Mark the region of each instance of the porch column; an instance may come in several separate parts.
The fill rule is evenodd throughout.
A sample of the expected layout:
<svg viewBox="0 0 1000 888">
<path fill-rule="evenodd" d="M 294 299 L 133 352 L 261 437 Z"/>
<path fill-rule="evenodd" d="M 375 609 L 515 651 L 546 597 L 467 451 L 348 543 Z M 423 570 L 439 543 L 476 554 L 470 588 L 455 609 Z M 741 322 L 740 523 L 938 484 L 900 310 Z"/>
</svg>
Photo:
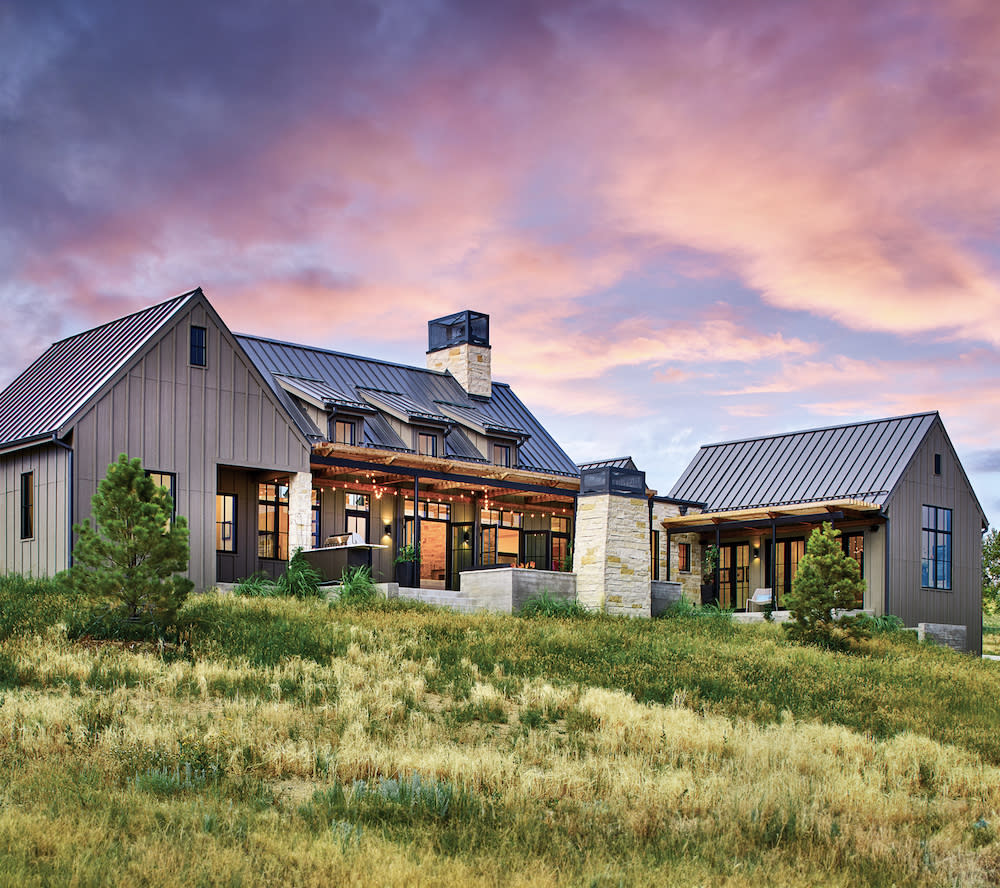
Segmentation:
<svg viewBox="0 0 1000 888">
<path fill-rule="evenodd" d="M 418 560 L 415 564 L 415 579 L 417 588 L 420 588 L 420 575 L 421 577 L 419 556 L 420 548 L 420 532 L 421 524 L 419 502 L 419 478 L 414 476 L 413 525 L 413 536 L 412 543 L 418 554 Z"/>
<path fill-rule="evenodd" d="M 777 609 L 776 569 L 777 556 L 776 545 L 776 523 L 772 517 L 771 524 L 771 568 L 770 585 L 772 592 L 772 610 Z"/>
<path fill-rule="evenodd" d="M 715 531 L 715 545 L 717 562 L 715 566 L 713 581 L 714 586 L 715 600 L 719 607 L 722 606 L 720 594 L 721 553 L 721 533 L 719 524 L 716 524 Z"/>
<path fill-rule="evenodd" d="M 668 530 L 667 533 L 667 548 L 666 571 L 666 581 L 671 582 L 672 552 L 672 532 Z"/>
<path fill-rule="evenodd" d="M 312 488 L 312 477 L 311 472 L 299 472 L 291 475 L 289 479 L 288 506 L 288 543 L 290 556 L 298 548 L 307 549 L 312 548 L 312 506 L 311 502 Z"/>
</svg>

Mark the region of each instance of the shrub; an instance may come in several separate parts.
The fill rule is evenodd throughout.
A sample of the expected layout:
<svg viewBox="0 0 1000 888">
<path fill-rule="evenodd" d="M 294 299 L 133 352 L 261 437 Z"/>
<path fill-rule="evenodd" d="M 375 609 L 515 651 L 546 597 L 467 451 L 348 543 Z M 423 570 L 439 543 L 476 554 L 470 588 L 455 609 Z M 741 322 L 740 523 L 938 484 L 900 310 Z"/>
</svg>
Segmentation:
<svg viewBox="0 0 1000 888">
<path fill-rule="evenodd" d="M 307 562 L 301 548 L 297 548 L 294 552 L 283 575 L 278 579 L 276 585 L 280 593 L 300 598 L 317 597 L 321 596 L 320 585 L 323 576 Z"/>
<path fill-rule="evenodd" d="M 281 593 L 273 579 L 263 573 L 256 573 L 239 581 L 234 590 L 235 594 L 250 597 L 273 597 Z"/>
<path fill-rule="evenodd" d="M 177 612 L 193 586 L 188 578 L 177 575 L 187 569 L 189 555 L 187 523 L 183 516 L 172 518 L 173 502 L 166 488 L 158 486 L 144 471 L 140 460 L 121 454 L 116 462 L 111 464 L 91 502 L 95 528 L 87 521 L 73 527 L 79 538 L 74 548 L 74 565 L 68 573 L 69 585 L 96 603 L 108 603 L 111 613 L 121 622 L 145 625 L 159 632 L 176 623 Z"/>
<path fill-rule="evenodd" d="M 518 612 L 520 616 L 530 618 L 535 617 L 580 618 L 588 615 L 589 611 L 575 599 L 569 600 L 555 597 L 547 590 L 543 590 L 540 594 L 525 601 Z"/>
<path fill-rule="evenodd" d="M 343 572 L 338 597 L 338 603 L 351 606 L 364 606 L 372 604 L 379 599 L 379 592 L 371 577 L 370 569 L 366 565 L 352 568 L 348 567 Z"/>
<path fill-rule="evenodd" d="M 856 561 L 844 553 L 840 541 L 840 531 L 825 521 L 822 526 L 814 530 L 807 544 L 805 554 L 800 561 L 787 602 L 793 621 L 785 624 L 790 638 L 829 647 L 836 646 L 846 637 L 864 634 L 864 627 L 857 618 L 835 618 L 834 610 L 851 610 L 864 592 L 864 584 Z"/>
</svg>

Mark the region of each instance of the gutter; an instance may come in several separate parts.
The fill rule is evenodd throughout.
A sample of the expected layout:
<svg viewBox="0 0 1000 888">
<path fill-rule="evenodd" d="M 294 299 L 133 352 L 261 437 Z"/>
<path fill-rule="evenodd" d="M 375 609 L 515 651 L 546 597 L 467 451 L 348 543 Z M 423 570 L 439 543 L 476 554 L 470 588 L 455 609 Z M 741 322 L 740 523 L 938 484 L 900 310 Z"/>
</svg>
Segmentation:
<svg viewBox="0 0 1000 888">
<path fill-rule="evenodd" d="M 73 568 L 73 530 L 74 508 L 74 452 L 73 448 L 57 437 L 56 433 L 52 433 L 51 444 L 68 451 L 68 516 L 67 525 L 68 568 Z"/>
</svg>

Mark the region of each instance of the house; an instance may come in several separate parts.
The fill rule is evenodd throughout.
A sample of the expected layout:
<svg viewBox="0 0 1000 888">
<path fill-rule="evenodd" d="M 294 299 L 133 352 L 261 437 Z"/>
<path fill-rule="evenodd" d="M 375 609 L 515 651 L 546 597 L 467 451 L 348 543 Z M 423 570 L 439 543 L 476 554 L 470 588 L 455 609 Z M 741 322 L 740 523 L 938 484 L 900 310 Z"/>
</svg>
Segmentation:
<svg viewBox="0 0 1000 888">
<path fill-rule="evenodd" d="M 0 526 L 0 572 L 50 575 L 71 565 L 73 524 L 87 519 L 98 482 L 120 452 L 136 458 L 173 495 L 176 511 L 188 518 L 191 549 L 189 575 L 199 590 L 261 571 L 276 575 L 294 549 L 319 546 L 331 535 L 353 532 L 371 544 L 374 577 L 390 580 L 398 547 L 418 540 L 422 551 L 420 585 L 455 589 L 459 571 L 481 564 L 531 562 L 556 569 L 567 568 L 579 480 L 577 467 L 507 384 L 491 380 L 488 315 L 467 310 L 429 323 L 428 368 L 418 368 L 253 336 L 234 336 L 199 288 L 170 300 L 55 343 L 0 394 L 0 477 L 4 494 Z"/>
<path fill-rule="evenodd" d="M 933 412 L 704 445 L 670 491 L 670 497 L 682 501 L 660 520 L 654 545 L 658 570 L 666 580 L 681 581 L 687 594 L 740 610 L 756 588 L 771 588 L 775 607 L 783 606 L 811 530 L 828 520 L 840 529 L 844 551 L 857 560 L 867 588 L 857 606 L 881 614 L 896 614 L 910 627 L 920 623 L 960 625 L 965 629 L 964 649 L 981 652 L 981 536 L 989 524 L 937 412 Z M 718 566 L 705 583 L 705 551 Z"/>
</svg>

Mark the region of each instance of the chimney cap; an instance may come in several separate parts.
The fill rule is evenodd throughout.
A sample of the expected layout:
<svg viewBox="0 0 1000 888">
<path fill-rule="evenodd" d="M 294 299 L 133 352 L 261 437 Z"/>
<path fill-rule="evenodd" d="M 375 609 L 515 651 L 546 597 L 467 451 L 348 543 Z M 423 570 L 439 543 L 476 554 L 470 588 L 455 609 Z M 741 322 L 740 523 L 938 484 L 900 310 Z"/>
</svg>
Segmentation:
<svg viewBox="0 0 1000 888">
<path fill-rule="evenodd" d="M 489 315 L 484 313 L 471 310 L 464 310 L 435 319 L 428 322 L 428 353 L 463 344 L 479 345 L 489 348 Z"/>
</svg>

